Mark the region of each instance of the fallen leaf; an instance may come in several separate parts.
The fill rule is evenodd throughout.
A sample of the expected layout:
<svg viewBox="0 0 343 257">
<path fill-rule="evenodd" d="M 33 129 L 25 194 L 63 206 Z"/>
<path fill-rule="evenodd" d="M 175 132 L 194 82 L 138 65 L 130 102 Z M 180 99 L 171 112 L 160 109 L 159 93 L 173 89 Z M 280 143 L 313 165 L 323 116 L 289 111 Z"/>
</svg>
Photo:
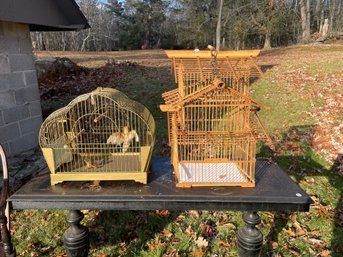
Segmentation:
<svg viewBox="0 0 343 257">
<path fill-rule="evenodd" d="M 227 223 L 220 226 L 225 227 L 229 229 L 236 229 L 236 226 L 232 223 Z"/>
<path fill-rule="evenodd" d="M 160 242 L 162 241 L 158 238 L 156 239 L 155 240 L 151 242 L 147 242 L 147 245 L 149 249 L 150 250 L 152 251 L 158 249 L 156 248 L 162 247 L 168 245 L 166 242 Z"/>
<path fill-rule="evenodd" d="M 192 256 L 200 256 L 200 257 L 205 255 L 206 253 L 207 252 L 201 249 L 196 249 L 198 250 L 193 250 L 192 252 Z"/>
<path fill-rule="evenodd" d="M 165 237 L 170 238 L 173 234 L 171 232 L 164 228 L 162 232 L 163 232 L 163 234 Z"/>
<path fill-rule="evenodd" d="M 326 243 L 323 241 L 319 239 L 313 238 L 308 238 L 307 241 L 311 243 L 311 244 L 317 248 L 322 248 L 326 246 Z"/>
<path fill-rule="evenodd" d="M 274 241 L 275 242 L 271 242 L 273 243 L 271 244 L 273 249 L 275 249 L 280 245 L 278 243 Z"/>
<path fill-rule="evenodd" d="M 298 150 L 300 148 L 295 142 L 291 141 L 288 141 L 284 143 L 285 148 L 288 150 Z"/>
<path fill-rule="evenodd" d="M 292 237 L 295 237 L 296 235 L 296 233 L 291 229 L 283 229 L 284 231 Z"/>
<path fill-rule="evenodd" d="M 195 210 L 190 210 L 188 213 L 192 216 L 198 218 L 200 216 L 199 211 Z"/>
<path fill-rule="evenodd" d="M 155 213 L 160 216 L 166 216 L 170 215 L 170 214 L 169 210 L 156 210 Z"/>
<path fill-rule="evenodd" d="M 179 257 L 179 255 L 176 249 L 170 249 L 161 257 Z"/>
<path fill-rule="evenodd" d="M 199 248 L 206 248 L 208 245 L 208 241 L 202 237 L 200 236 L 195 242 Z"/>
<path fill-rule="evenodd" d="M 327 250 L 324 250 L 320 252 L 319 255 L 319 256 L 324 257 L 332 256 L 331 255 L 331 251 Z"/>
<path fill-rule="evenodd" d="M 207 239 L 211 240 L 217 233 L 216 230 L 214 226 L 214 224 L 208 223 L 204 224 L 201 224 L 200 227 L 201 231 L 201 235 L 206 239 L 209 240 Z"/>
<path fill-rule="evenodd" d="M 225 242 L 221 240 L 217 240 L 219 241 L 216 241 L 216 244 L 219 246 L 223 246 L 221 247 L 227 248 L 231 245 L 230 244 Z"/>
<path fill-rule="evenodd" d="M 314 231 L 310 231 L 308 234 L 313 237 L 319 237 L 320 235 L 320 231 L 316 230 Z"/>
<path fill-rule="evenodd" d="M 186 229 L 185 231 L 187 235 L 191 236 L 193 233 L 191 226 L 189 225 Z"/>
</svg>

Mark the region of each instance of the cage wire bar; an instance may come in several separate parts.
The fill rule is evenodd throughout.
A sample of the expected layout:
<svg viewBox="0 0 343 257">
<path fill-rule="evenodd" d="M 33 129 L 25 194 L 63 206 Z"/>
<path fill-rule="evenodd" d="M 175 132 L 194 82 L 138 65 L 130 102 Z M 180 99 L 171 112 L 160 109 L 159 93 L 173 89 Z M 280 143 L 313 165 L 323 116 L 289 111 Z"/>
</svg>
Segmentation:
<svg viewBox="0 0 343 257">
<path fill-rule="evenodd" d="M 110 88 L 99 88 L 90 93 L 78 96 L 66 106 L 54 112 L 46 118 L 41 127 L 39 137 L 39 142 L 51 173 L 51 185 L 66 181 L 90 181 L 113 180 L 133 180 L 146 184 L 151 157 L 155 139 L 155 122 L 149 110 L 141 104 L 129 98 L 120 91 Z"/>
<path fill-rule="evenodd" d="M 255 61 L 260 51 L 256 50 L 240 51 L 223 51 L 219 52 L 199 51 L 175 50 L 177 51 L 165 51 L 167 55 L 172 61 L 172 69 L 178 88 L 161 94 L 166 104 L 160 105 L 160 109 L 167 113 L 168 129 L 168 139 L 171 146 L 171 160 L 175 173 L 178 187 L 205 186 L 231 186 L 254 187 L 255 183 L 255 159 L 257 135 L 256 127 L 252 121 L 260 107 L 270 108 L 250 97 L 250 82 L 252 78 L 265 76 Z M 270 139 L 259 118 L 259 123 L 264 130 L 266 137 Z"/>
</svg>

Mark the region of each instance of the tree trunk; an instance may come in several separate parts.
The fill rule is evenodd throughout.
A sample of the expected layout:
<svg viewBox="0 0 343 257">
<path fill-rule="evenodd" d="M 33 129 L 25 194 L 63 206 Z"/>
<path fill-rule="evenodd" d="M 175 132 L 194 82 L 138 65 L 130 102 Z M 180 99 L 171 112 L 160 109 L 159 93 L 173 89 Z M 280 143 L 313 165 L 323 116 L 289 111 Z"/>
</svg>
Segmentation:
<svg viewBox="0 0 343 257">
<path fill-rule="evenodd" d="M 218 17 L 216 29 L 216 50 L 219 51 L 220 49 L 220 41 L 221 35 L 220 37 L 221 31 L 221 22 L 222 12 L 223 4 L 223 0 L 218 0 L 218 6 L 219 10 L 218 13 Z"/>
<path fill-rule="evenodd" d="M 271 49 L 271 35 L 270 31 L 269 31 L 265 33 L 265 37 L 263 50 L 264 49 Z"/>
<path fill-rule="evenodd" d="M 62 46 L 63 44 L 62 49 L 62 51 L 66 51 L 67 42 L 66 37 L 66 35 L 67 37 L 66 32 L 62 32 L 61 34 L 62 42 Z"/>
<path fill-rule="evenodd" d="M 86 44 L 88 39 L 89 39 L 91 35 L 91 31 L 89 28 L 87 36 L 82 40 L 82 44 L 80 50 L 81 52 L 85 51 Z"/>
<path fill-rule="evenodd" d="M 339 1 L 338 8 L 337 6 L 336 13 L 336 17 L 339 17 L 340 11 L 341 13 L 342 5 L 342 1 Z"/>
<path fill-rule="evenodd" d="M 336 0 L 332 0 L 331 2 L 330 13 L 329 31 L 332 32 L 333 30 L 334 21 L 335 17 L 336 7 Z"/>
<path fill-rule="evenodd" d="M 311 26 L 310 19 L 311 21 L 310 16 L 310 0 L 307 0 L 306 3 L 306 20 L 307 18 L 306 25 L 307 29 L 309 37 L 310 37 Z"/>
<path fill-rule="evenodd" d="M 309 0 L 307 0 L 306 6 L 305 4 L 305 0 L 299 0 L 301 18 L 302 34 L 302 40 L 304 43 L 309 41 L 310 37 L 310 30 L 309 21 L 310 17 L 309 10 Z"/>
<path fill-rule="evenodd" d="M 41 50 L 46 51 L 44 50 L 48 50 L 46 48 L 45 39 L 43 35 L 43 32 L 39 32 L 39 39 Z"/>
<path fill-rule="evenodd" d="M 321 1 L 323 0 L 317 0 L 315 11 L 316 19 L 316 25 L 318 31 L 320 27 L 320 19 L 321 5 Z"/>
<path fill-rule="evenodd" d="M 327 19 L 326 18 L 322 29 L 322 37 L 326 37 L 328 33 L 329 29 L 330 25 L 329 27 L 330 23 L 329 25 L 329 20 Z"/>
<path fill-rule="evenodd" d="M 325 20 L 324 17 L 324 7 L 323 5 L 321 11 L 320 22 L 319 33 L 322 34 L 323 32 L 323 28 Z"/>
</svg>

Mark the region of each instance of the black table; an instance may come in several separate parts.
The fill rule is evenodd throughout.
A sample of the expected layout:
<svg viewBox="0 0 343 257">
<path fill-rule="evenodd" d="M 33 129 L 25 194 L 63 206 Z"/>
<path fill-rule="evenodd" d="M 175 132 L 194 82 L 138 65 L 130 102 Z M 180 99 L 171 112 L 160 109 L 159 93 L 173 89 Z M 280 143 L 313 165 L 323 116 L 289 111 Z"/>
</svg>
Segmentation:
<svg viewBox="0 0 343 257">
<path fill-rule="evenodd" d="M 182 188 L 176 188 L 174 178 L 172 174 L 169 159 L 164 157 L 153 157 L 151 173 L 149 179 L 149 183 L 145 185 L 133 182 L 101 182 L 101 189 L 96 191 L 85 188 L 81 182 L 67 182 L 51 187 L 48 171 L 32 179 L 8 199 L 12 204 L 14 209 L 65 209 L 70 210 L 66 221 L 71 225 L 64 235 L 65 248 L 68 256 L 87 256 L 89 243 L 88 234 L 88 229 L 79 224 L 84 215 L 78 210 L 86 209 L 93 210 L 218 210 L 236 210 L 245 211 L 243 217 L 246 225 L 238 230 L 238 251 L 240 256 L 258 256 L 262 245 L 262 234 L 256 227 L 261 221 L 256 211 L 298 211 L 303 212 L 308 211 L 312 202 L 311 198 L 276 165 L 264 159 L 258 159 L 256 163 L 256 188 L 228 187 L 195 187 L 190 189 Z"/>
</svg>

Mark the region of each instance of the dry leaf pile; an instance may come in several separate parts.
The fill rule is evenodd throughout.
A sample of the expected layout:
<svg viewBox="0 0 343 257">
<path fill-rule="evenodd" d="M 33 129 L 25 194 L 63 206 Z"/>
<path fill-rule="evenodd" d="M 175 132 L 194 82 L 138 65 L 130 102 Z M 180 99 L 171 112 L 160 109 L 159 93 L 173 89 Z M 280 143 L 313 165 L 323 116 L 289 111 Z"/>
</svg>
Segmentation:
<svg viewBox="0 0 343 257">
<path fill-rule="evenodd" d="M 126 62 L 119 62 L 111 60 L 107 60 L 109 61 L 103 66 L 95 68 L 88 68 L 79 66 L 75 64 L 72 68 L 52 69 L 44 76 L 39 81 L 39 87 L 42 100 L 53 99 L 57 99 L 66 96 L 66 95 L 73 96 L 92 91 L 98 87 L 109 87 L 114 88 L 122 86 L 118 83 L 123 80 L 128 69 L 139 69 L 138 65 L 134 62 L 124 61 Z"/>
</svg>

